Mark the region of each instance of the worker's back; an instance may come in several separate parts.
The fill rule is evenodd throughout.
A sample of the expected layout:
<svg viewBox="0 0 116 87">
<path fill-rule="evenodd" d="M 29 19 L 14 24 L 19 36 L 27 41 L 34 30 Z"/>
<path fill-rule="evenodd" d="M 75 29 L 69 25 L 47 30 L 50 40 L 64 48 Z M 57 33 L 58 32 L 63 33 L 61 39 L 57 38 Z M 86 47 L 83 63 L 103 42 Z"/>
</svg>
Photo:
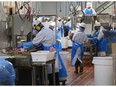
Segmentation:
<svg viewBox="0 0 116 87">
<path fill-rule="evenodd" d="M 33 42 L 32 40 L 33 44 L 37 44 L 40 43 L 44 45 L 45 46 L 53 46 L 51 45 L 55 44 L 55 39 L 56 41 L 55 36 L 55 31 L 51 29 L 47 28 L 43 28 L 37 35 L 33 40 Z"/>
<path fill-rule="evenodd" d="M 78 29 L 77 33 L 76 31 L 72 40 L 77 43 L 81 44 L 87 40 L 87 36 L 84 32 L 80 32 Z"/>
</svg>

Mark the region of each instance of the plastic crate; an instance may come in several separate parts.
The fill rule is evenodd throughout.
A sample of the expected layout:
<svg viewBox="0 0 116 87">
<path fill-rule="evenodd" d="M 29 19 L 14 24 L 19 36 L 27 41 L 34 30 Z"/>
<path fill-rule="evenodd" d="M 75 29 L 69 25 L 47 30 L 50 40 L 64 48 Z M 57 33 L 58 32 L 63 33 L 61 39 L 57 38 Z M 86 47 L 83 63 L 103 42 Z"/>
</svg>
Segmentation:
<svg viewBox="0 0 116 87">
<path fill-rule="evenodd" d="M 54 58 L 55 52 L 43 51 L 38 51 L 36 52 L 31 52 L 32 62 L 45 62 L 49 60 L 52 60 Z"/>
</svg>

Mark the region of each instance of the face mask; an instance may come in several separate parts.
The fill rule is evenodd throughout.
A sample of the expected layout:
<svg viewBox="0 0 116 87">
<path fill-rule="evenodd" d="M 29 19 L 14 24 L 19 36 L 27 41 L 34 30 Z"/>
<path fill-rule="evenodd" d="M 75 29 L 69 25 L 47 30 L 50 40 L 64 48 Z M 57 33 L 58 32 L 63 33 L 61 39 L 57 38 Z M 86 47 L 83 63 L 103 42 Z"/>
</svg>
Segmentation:
<svg viewBox="0 0 116 87">
<path fill-rule="evenodd" d="M 35 29 L 39 31 L 41 30 L 41 27 L 40 26 L 36 26 Z"/>
<path fill-rule="evenodd" d="M 80 31 L 84 32 L 85 28 L 83 27 L 79 27 Z"/>
<path fill-rule="evenodd" d="M 40 23 L 41 24 L 39 24 L 34 28 L 38 31 L 40 31 L 43 27 L 44 26 Z"/>
</svg>

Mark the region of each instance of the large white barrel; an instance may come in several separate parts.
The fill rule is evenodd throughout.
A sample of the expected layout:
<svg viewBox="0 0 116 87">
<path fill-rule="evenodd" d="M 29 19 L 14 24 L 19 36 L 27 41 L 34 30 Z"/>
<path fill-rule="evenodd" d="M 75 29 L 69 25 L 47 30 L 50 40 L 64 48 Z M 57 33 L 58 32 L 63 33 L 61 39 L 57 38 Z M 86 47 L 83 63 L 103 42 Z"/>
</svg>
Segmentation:
<svg viewBox="0 0 116 87">
<path fill-rule="evenodd" d="M 93 61 L 92 62 L 94 65 L 94 77 L 95 85 L 113 85 L 113 64 L 112 57 L 93 57 Z"/>
</svg>

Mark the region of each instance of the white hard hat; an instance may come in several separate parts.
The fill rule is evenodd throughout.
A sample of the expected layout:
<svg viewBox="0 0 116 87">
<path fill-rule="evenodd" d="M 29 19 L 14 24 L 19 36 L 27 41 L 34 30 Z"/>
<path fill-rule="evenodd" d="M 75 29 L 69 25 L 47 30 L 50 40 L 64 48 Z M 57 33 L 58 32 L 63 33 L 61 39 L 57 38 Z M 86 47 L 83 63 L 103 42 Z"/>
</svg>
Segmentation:
<svg viewBox="0 0 116 87">
<path fill-rule="evenodd" d="M 66 22 L 68 21 L 64 21 L 64 24 L 68 23 Z"/>
<path fill-rule="evenodd" d="M 71 17 L 68 17 L 68 19 L 71 19 Z"/>
<path fill-rule="evenodd" d="M 87 2 L 87 7 L 92 7 L 92 3 L 91 2 Z"/>
<path fill-rule="evenodd" d="M 39 17 L 37 20 L 41 22 L 42 21 L 42 17 Z"/>
<path fill-rule="evenodd" d="M 61 20 L 60 16 L 59 18 L 58 16 L 58 21 Z"/>
<path fill-rule="evenodd" d="M 96 21 L 94 25 L 95 26 L 101 26 L 101 23 Z"/>
<path fill-rule="evenodd" d="M 51 22 L 50 25 L 51 26 L 55 26 L 55 22 Z"/>
<path fill-rule="evenodd" d="M 80 23 L 79 26 L 82 27 L 86 28 L 86 27 L 85 23 Z"/>
<path fill-rule="evenodd" d="M 36 20 L 32 23 L 33 30 L 34 29 L 35 29 L 36 26 L 41 23 L 40 21 Z"/>
</svg>

